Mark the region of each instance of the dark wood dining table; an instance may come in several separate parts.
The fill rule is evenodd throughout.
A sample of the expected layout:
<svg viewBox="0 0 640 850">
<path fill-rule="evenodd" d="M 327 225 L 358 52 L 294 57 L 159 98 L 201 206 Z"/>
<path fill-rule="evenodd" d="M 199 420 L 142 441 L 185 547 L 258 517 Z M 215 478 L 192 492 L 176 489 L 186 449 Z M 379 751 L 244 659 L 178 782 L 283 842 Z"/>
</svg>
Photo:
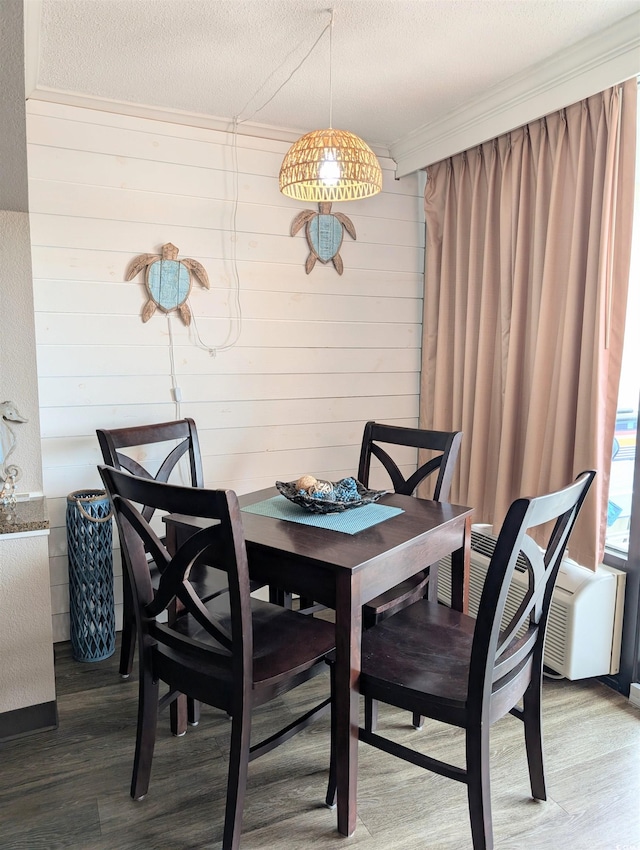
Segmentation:
<svg viewBox="0 0 640 850">
<path fill-rule="evenodd" d="M 243 511 L 243 522 L 251 578 L 275 588 L 292 592 L 334 609 L 336 630 L 335 697 L 337 789 L 337 816 L 339 832 L 346 836 L 354 834 L 357 817 L 357 796 L 360 650 L 363 604 L 444 557 L 451 555 L 451 602 L 459 610 L 467 611 L 472 508 L 395 494 L 386 494 L 378 503 L 402 508 L 402 512 L 355 534 L 350 534 Z M 202 521 L 174 514 L 165 517 L 168 549 L 174 548 L 188 531 L 202 526 Z M 279 495 L 274 487 L 239 496 L 241 508 Z"/>
</svg>

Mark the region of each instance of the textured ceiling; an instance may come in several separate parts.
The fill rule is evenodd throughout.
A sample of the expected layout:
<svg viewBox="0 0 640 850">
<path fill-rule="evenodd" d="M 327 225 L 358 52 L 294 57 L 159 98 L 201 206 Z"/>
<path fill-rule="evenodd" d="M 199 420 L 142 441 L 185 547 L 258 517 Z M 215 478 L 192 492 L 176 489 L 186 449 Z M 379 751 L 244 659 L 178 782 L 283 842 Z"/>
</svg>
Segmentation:
<svg viewBox="0 0 640 850">
<path fill-rule="evenodd" d="M 330 96 L 330 39 L 327 31 L 312 51 L 312 46 L 329 20 L 329 0 L 40 0 L 40 44 L 35 76 L 37 87 L 230 119 L 301 132 L 329 125 Z M 512 77 L 640 10 L 640 0 L 335 0 L 332 58 L 333 126 L 357 132 L 371 144 L 387 148 L 435 119 L 473 100 Z"/>
</svg>

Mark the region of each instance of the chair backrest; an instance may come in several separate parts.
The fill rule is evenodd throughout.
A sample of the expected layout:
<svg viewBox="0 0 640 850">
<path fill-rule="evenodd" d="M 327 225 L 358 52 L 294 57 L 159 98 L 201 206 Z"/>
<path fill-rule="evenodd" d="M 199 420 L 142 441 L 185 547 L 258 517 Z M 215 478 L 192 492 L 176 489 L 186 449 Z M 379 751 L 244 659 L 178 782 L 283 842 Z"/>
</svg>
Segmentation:
<svg viewBox="0 0 640 850">
<path fill-rule="evenodd" d="M 542 668 L 545 633 L 553 590 L 568 540 L 588 490 L 596 474 L 592 469 L 580 474 L 573 483 L 558 491 L 534 498 L 521 498 L 512 503 L 502 526 L 487 573 L 479 605 L 474 633 L 468 687 L 468 706 L 481 710 L 496 700 L 495 713 L 500 716 L 500 697 L 503 693 L 510 705 L 514 705 L 522 694 L 531 676 Z M 514 614 L 504 623 L 505 608 L 513 574 L 517 568 L 528 575 L 528 589 Z M 541 548 L 528 533 L 530 529 L 540 526 L 551 528 L 546 547 Z"/>
<path fill-rule="evenodd" d="M 204 488 L 201 454 L 196 426 L 192 419 L 186 418 L 181 420 L 115 429 L 96 429 L 97 436 L 105 464 L 119 470 L 123 469 L 136 476 L 167 483 L 181 458 L 188 453 L 190 481 L 193 487 Z M 167 454 L 160 462 L 157 472 L 153 473 L 139 459 L 148 455 L 153 461 L 166 450 Z M 150 520 L 154 512 L 151 506 L 146 506 L 143 513 L 146 520 Z M 131 450 L 129 454 L 122 450 Z"/>
<path fill-rule="evenodd" d="M 435 501 L 447 501 L 462 437 L 462 432 L 445 432 L 389 425 L 369 421 L 365 426 L 357 477 L 365 486 L 369 486 L 371 457 L 375 456 L 382 464 L 389 475 L 395 492 L 406 495 L 412 495 L 420 483 L 434 472 L 438 472 L 432 496 Z M 423 464 L 406 479 L 397 464 L 390 455 L 379 443 L 411 447 L 440 453 Z"/>
<path fill-rule="evenodd" d="M 131 475 L 108 466 L 99 466 L 101 477 L 112 502 L 133 597 L 138 635 L 143 652 L 156 644 L 193 657 L 200 653 L 236 681 L 251 681 L 253 644 L 249 575 L 242 522 L 236 494 L 229 490 L 209 490 L 173 485 Z M 140 510 L 139 505 L 151 506 L 153 510 L 218 520 L 188 537 L 172 557 Z M 229 593 L 217 619 L 202 603 L 188 578 L 191 565 L 203 561 L 227 574 Z M 206 638 L 201 642 L 182 634 L 177 627 L 156 621 L 159 615 L 170 608 L 176 598 L 184 607 L 179 616 L 191 614 L 206 633 Z M 146 551 L 151 554 L 161 573 L 159 588 L 154 593 L 147 564 Z"/>
</svg>

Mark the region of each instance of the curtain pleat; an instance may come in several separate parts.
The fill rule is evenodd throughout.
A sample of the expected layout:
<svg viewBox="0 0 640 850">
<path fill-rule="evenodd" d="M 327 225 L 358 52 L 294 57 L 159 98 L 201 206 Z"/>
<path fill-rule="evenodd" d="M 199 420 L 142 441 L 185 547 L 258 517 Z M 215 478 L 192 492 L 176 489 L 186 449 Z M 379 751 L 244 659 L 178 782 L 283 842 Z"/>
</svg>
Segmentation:
<svg viewBox="0 0 640 850">
<path fill-rule="evenodd" d="M 634 79 L 429 168 L 425 196 L 427 236 L 420 423 L 424 427 L 465 432 L 451 499 L 475 507 L 475 521 L 500 525 L 511 502 L 517 497 L 536 495 L 563 486 L 585 468 L 599 470 L 571 542 L 570 557 L 593 569 L 602 557 L 606 528 L 607 498 L 623 340 L 633 215 L 637 83 Z"/>
</svg>

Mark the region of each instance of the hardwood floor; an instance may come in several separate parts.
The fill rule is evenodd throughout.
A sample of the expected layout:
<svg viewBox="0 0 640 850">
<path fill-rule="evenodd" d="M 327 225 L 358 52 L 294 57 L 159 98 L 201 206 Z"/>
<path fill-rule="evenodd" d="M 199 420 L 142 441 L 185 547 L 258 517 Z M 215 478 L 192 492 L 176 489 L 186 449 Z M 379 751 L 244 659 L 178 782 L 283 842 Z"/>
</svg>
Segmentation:
<svg viewBox="0 0 640 850">
<path fill-rule="evenodd" d="M 167 715 L 161 716 L 150 790 L 146 800 L 136 803 L 128 796 L 134 744 L 137 695 L 135 675 L 123 682 L 117 673 L 119 647 L 108 661 L 86 664 L 72 661 L 69 644 L 57 644 L 55 653 L 60 729 L 0 744 L 0 849 L 7 850 L 51 850 L 71 847 L 86 850 L 211 850 L 220 848 L 226 779 L 228 718 L 205 706 L 200 724 L 181 738 L 171 737 Z M 492 730 L 492 789 L 495 850 L 640 850 L 640 713 L 627 700 L 593 679 L 577 682 L 547 680 L 544 687 L 544 722 L 548 802 L 542 803 L 530 799 L 521 723 L 511 716 L 498 722 Z M 336 832 L 336 814 L 323 806 L 328 768 L 329 721 L 324 719 L 281 748 L 250 765 L 241 850 L 324 850 L 355 847 L 361 850 L 461 850 L 471 847 L 465 787 L 360 744 L 359 821 L 354 837 L 346 840 Z M 462 737 L 457 731 L 429 722 L 420 733 L 411 728 L 407 714 L 380 707 L 380 726 L 436 755 L 462 753 Z M 320 678 L 300 688 L 255 715 L 257 733 L 275 728 L 274 714 L 314 700 L 329 684 Z"/>
</svg>

